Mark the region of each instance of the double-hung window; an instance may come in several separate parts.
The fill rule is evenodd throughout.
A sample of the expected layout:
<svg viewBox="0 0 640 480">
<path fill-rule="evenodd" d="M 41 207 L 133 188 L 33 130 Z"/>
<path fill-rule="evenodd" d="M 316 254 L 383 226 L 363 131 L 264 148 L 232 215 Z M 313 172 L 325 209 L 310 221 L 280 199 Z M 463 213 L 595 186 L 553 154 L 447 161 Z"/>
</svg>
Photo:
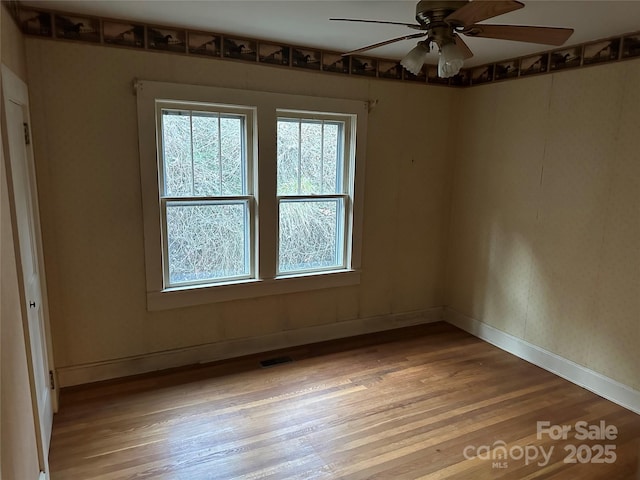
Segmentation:
<svg viewBox="0 0 640 480">
<path fill-rule="evenodd" d="M 260 296 L 358 284 L 360 277 L 364 155 L 366 139 L 367 104 L 361 101 L 314 97 L 212 87 L 141 81 L 136 83 L 143 210 L 147 304 L 149 311 Z"/>
<path fill-rule="evenodd" d="M 350 176 L 350 136 L 352 120 L 350 116 L 279 110 L 277 121 L 277 186 L 279 218 L 278 274 L 282 275 L 346 269 L 348 262 L 348 242 L 351 213 Z"/>
<path fill-rule="evenodd" d="M 252 174 L 252 143 L 247 140 L 252 137 L 252 110 L 219 105 L 195 105 L 173 102 L 157 102 L 158 155 L 164 286 L 169 287 L 204 284 L 253 278 L 254 274 L 253 247 L 254 203 Z"/>
</svg>

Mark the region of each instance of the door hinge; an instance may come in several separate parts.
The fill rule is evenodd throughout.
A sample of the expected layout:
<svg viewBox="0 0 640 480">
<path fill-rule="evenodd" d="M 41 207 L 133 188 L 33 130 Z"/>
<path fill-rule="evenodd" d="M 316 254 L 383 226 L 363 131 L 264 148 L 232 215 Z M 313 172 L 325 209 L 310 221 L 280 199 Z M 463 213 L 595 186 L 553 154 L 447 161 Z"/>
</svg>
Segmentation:
<svg viewBox="0 0 640 480">
<path fill-rule="evenodd" d="M 29 127 L 27 123 L 25 123 L 23 124 L 24 128 L 25 144 L 28 145 L 30 145 L 30 138 Z"/>
<path fill-rule="evenodd" d="M 55 386 L 54 373 L 51 369 L 49 372 L 50 386 L 51 390 L 55 390 Z"/>
</svg>

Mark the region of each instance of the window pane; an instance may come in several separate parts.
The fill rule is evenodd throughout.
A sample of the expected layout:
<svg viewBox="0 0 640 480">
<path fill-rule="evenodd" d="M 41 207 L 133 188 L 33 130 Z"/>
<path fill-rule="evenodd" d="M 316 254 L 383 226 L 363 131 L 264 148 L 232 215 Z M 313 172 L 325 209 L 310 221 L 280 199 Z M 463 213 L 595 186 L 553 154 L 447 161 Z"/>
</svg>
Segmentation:
<svg viewBox="0 0 640 480">
<path fill-rule="evenodd" d="M 221 195 L 221 173 L 220 162 L 219 123 L 218 114 L 214 113 L 210 114 L 202 112 L 194 112 L 192 118 L 193 150 L 194 188 L 194 196 L 216 196 Z"/>
<path fill-rule="evenodd" d="M 302 271 L 342 266 L 343 258 L 343 213 L 344 205 L 342 199 L 325 200 L 280 201 L 279 272 L 286 272 Z"/>
<path fill-rule="evenodd" d="M 323 153 L 322 189 L 322 193 L 342 193 L 342 188 L 341 175 L 343 174 L 342 169 L 342 128 L 340 123 L 324 123 Z"/>
<path fill-rule="evenodd" d="M 162 120 L 164 175 L 164 196 L 191 196 L 193 192 L 193 182 L 191 140 L 191 132 L 190 111 L 163 111 Z"/>
<path fill-rule="evenodd" d="M 301 141 L 300 144 L 300 152 L 301 158 L 300 163 L 301 177 L 299 194 L 317 194 L 322 193 L 321 186 L 322 158 L 322 122 L 316 122 L 302 121 L 300 128 Z"/>
<path fill-rule="evenodd" d="M 221 152 L 221 162 L 222 172 L 221 187 L 222 195 L 241 195 L 245 193 L 243 178 L 244 148 L 243 136 L 244 122 L 242 117 L 234 116 L 221 116 L 220 120 Z"/>
<path fill-rule="evenodd" d="M 277 185 L 278 195 L 289 195 L 298 193 L 298 170 L 299 154 L 299 122 L 279 119 L 278 121 L 277 142 Z"/>
<path fill-rule="evenodd" d="M 307 120 L 289 119 L 279 118 L 278 126 L 278 195 L 342 193 L 342 177 L 343 123 L 315 120 Z"/>
<path fill-rule="evenodd" d="M 246 193 L 246 175 L 244 135 L 245 125 L 244 116 L 221 114 L 210 112 L 163 110 L 163 154 L 165 187 L 164 196 L 211 196 L 242 195 Z"/>
<path fill-rule="evenodd" d="M 211 280 L 248 275 L 249 271 L 248 246 L 249 238 L 247 225 L 248 205 L 244 203 L 223 203 L 200 205 L 177 205 L 167 204 L 167 224 L 169 276 L 170 284 Z"/>
</svg>

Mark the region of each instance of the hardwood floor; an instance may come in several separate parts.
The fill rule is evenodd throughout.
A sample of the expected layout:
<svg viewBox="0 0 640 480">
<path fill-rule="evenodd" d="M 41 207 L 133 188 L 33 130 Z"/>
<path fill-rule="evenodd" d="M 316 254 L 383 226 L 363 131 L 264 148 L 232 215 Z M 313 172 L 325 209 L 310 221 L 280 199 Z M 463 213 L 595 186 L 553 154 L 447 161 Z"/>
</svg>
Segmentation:
<svg viewBox="0 0 640 480">
<path fill-rule="evenodd" d="M 324 343 L 233 360 L 62 390 L 60 411 L 55 417 L 50 457 L 51 480 L 130 479 L 277 479 L 494 479 L 639 479 L 640 420 L 639 416 L 442 322 Z M 585 421 L 589 426 L 614 425 L 619 432 L 614 440 L 578 440 L 575 436 L 578 421 Z M 537 439 L 537 421 L 573 427 L 566 440 L 552 440 L 546 433 Z M 617 456 L 614 463 L 563 463 L 573 444 L 579 460 L 612 458 L 611 451 Z M 263 369 L 258 361 L 288 354 L 294 361 Z M 497 447 L 506 443 L 507 458 L 496 458 L 499 447 L 486 454 L 482 446 Z M 549 462 L 545 464 L 542 455 L 552 449 Z"/>
</svg>

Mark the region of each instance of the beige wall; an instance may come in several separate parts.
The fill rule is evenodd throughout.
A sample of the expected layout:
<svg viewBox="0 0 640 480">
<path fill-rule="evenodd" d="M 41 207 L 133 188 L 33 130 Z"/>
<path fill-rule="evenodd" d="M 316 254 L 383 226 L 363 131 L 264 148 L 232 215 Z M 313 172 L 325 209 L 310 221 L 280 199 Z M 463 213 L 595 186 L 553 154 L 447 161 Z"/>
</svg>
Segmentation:
<svg viewBox="0 0 640 480">
<path fill-rule="evenodd" d="M 34 420 L 30 393 L 24 332 L 21 316 L 18 291 L 16 263 L 12 225 L 10 215 L 6 173 L 2 144 L 2 137 L 0 137 L 0 393 L 0 477 L 6 480 L 38 478 L 39 471 Z M 18 74 L 26 78 L 25 61 L 23 57 L 24 47 L 23 39 L 4 7 L 0 6 L 0 61 Z M 4 130 L 4 118 L 0 118 L 0 124 Z"/>
<path fill-rule="evenodd" d="M 377 315 L 415 311 L 442 305 L 446 230 L 449 197 L 447 143 L 453 89 L 318 74 L 232 62 L 51 41 L 28 38 L 27 53 L 42 222 L 55 356 L 57 368 L 243 337 L 247 337 Z M 354 99 L 379 99 L 378 106 L 370 113 L 366 170 L 362 280 L 359 286 L 261 298 L 150 313 L 146 311 L 142 217 L 137 136 L 136 100 L 131 86 L 134 78 Z M 435 123 L 429 111 L 439 112 Z"/>
<path fill-rule="evenodd" d="M 452 201 L 447 303 L 454 309 L 637 389 L 640 385 L 640 183 L 640 61 L 631 61 L 479 87 L 460 92 L 458 100 L 465 111 L 459 123 L 465 140 L 457 145 Z"/>
<path fill-rule="evenodd" d="M 640 61 L 631 61 L 460 90 L 310 73 L 238 63 L 59 42 L 29 38 L 27 51 L 50 305 L 57 368 L 388 313 L 413 311 L 443 304 L 638 389 L 638 357 L 633 349 L 640 343 L 638 314 L 640 221 L 638 191 L 638 91 Z M 354 287 L 254 299 L 151 313 L 146 311 L 135 98 L 130 84 L 136 78 L 357 99 L 380 99 L 370 116 L 366 185 L 362 284 Z M 464 115 L 450 115 L 456 106 Z"/>
<path fill-rule="evenodd" d="M 27 78 L 27 72 L 25 50 L 25 44 L 24 39 L 15 22 L 3 5 L 1 23 L 2 33 L 3 39 L 0 52 L 3 63 L 7 66 L 19 77 L 26 82 Z"/>
</svg>

